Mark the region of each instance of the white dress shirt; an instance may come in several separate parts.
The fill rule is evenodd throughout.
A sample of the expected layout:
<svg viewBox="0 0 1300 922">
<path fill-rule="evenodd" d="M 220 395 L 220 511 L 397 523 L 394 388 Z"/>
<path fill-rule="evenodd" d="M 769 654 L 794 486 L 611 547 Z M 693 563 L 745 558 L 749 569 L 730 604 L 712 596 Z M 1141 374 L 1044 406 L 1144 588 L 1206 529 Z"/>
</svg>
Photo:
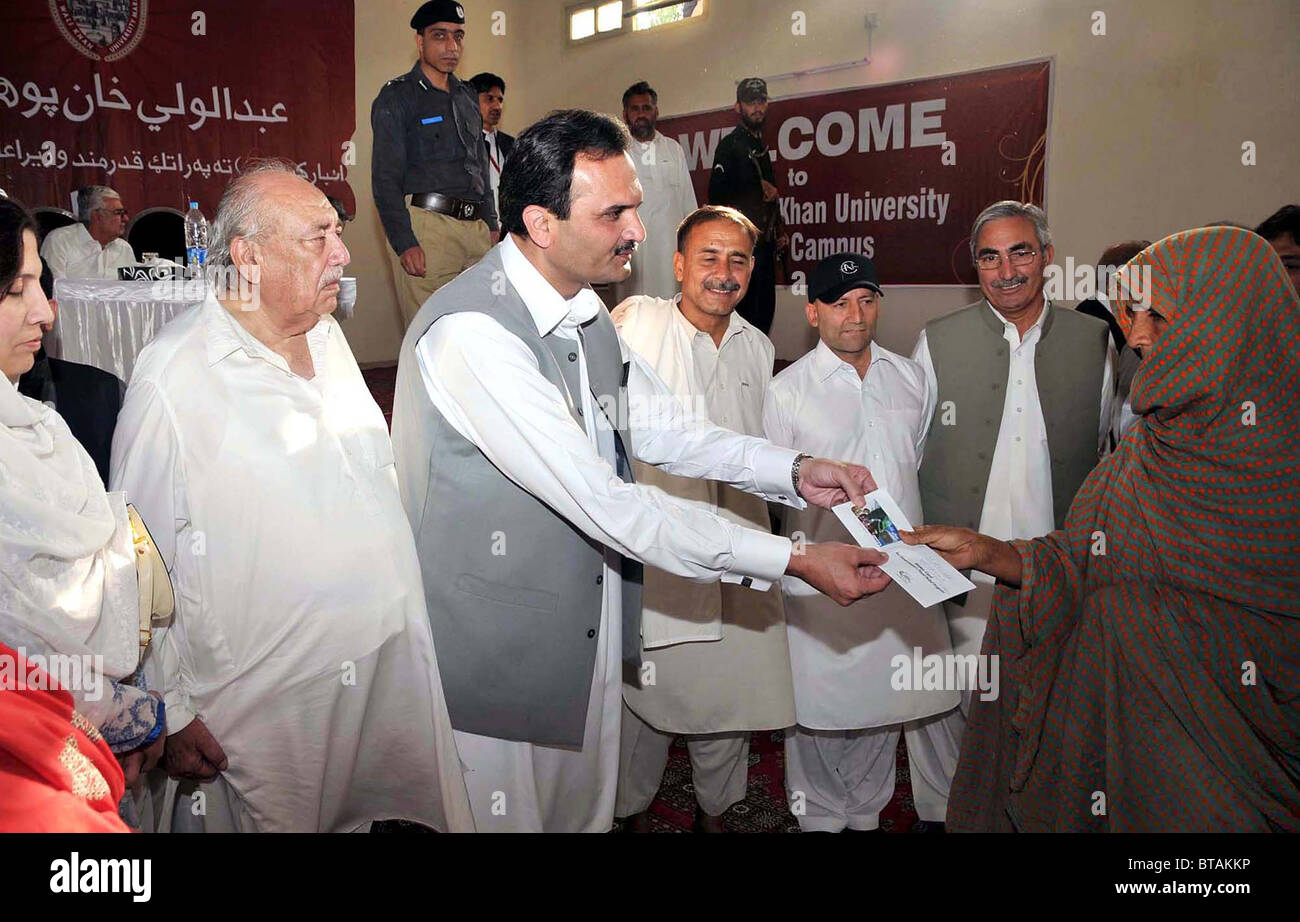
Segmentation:
<svg viewBox="0 0 1300 922">
<path fill-rule="evenodd" d="M 582 749 L 578 750 L 511 741 L 455 731 L 479 831 L 607 831 L 612 824 L 618 767 L 621 709 L 621 583 L 618 553 L 678 574 L 703 579 L 754 577 L 775 581 L 789 564 L 789 540 L 743 528 L 649 488 L 623 482 L 604 458 L 613 456 L 612 430 L 598 425 L 578 329 L 604 308 L 589 287 L 567 300 L 548 283 L 508 236 L 499 244 L 506 278 L 522 297 L 540 335 L 553 332 L 576 343 L 583 377 L 580 398 L 586 432 L 573 420 L 565 395 L 541 374 L 532 350 L 485 312 L 463 312 L 443 316 L 415 345 L 422 381 L 434 405 L 456 431 L 474 444 L 506 476 L 607 549 L 599 641 Z M 768 499 L 803 506 L 793 492 L 790 468 L 797 453 L 717 428 L 676 403 L 669 390 L 642 358 L 624 349 L 624 360 L 631 359 L 627 386 L 630 408 L 641 402 L 675 409 L 650 415 L 648 428 L 631 428 L 631 457 L 687 477 L 712 476 Z M 492 810 L 503 792 L 506 810 Z"/>
<path fill-rule="evenodd" d="M 645 199 L 637 212 L 645 226 L 646 237 L 632 257 L 631 274 L 627 280 L 614 286 L 618 302 L 635 295 L 645 295 L 658 298 L 671 298 L 680 289 L 673 272 L 673 255 L 676 250 L 676 230 L 679 223 L 698 206 L 684 152 L 678 142 L 657 132 L 649 142 L 633 140 L 630 152 L 635 164 Z"/>
<path fill-rule="evenodd" d="M 1003 323 L 1003 336 L 1010 346 L 1005 400 L 978 531 L 1002 540 L 1037 538 L 1055 529 L 1049 446 L 1036 380 L 1035 354 L 1050 303 L 1046 301 L 1038 317 L 1022 338 L 1016 327 L 993 308 L 994 315 Z M 1109 345 L 1101 384 L 1098 441 L 1099 451 L 1105 452 L 1111 423 L 1114 394 L 1114 349 Z M 937 394 L 937 380 L 924 329 L 911 357 L 923 367 L 931 391 Z M 975 577 L 992 582 L 992 578 L 975 570 Z"/>
<path fill-rule="evenodd" d="M 491 131 L 483 130 L 483 136 L 488 146 L 489 156 L 489 184 L 498 216 L 500 215 L 499 190 L 501 171 L 504 159 L 497 143 L 498 132 L 495 130 Z"/>
<path fill-rule="evenodd" d="M 85 225 L 78 223 L 52 230 L 45 237 L 40 249 L 40 255 L 48 265 L 55 278 L 100 278 L 117 280 L 117 268 L 135 265 L 137 261 L 131 247 L 124 238 L 117 238 L 103 246 L 93 238 Z"/>
<path fill-rule="evenodd" d="M 940 690 L 896 690 L 891 687 L 892 658 L 900 654 L 911 660 L 914 647 L 921 647 L 924 655 L 949 653 L 948 629 L 941 605 L 924 609 L 896 585 L 841 609 L 799 579 L 787 576 L 783 579 L 789 645 L 799 726 L 822 730 L 857 729 L 895 724 L 940 713 L 957 706 L 956 692 Z M 764 412 L 764 427 L 769 440 L 813 453 L 868 466 L 879 487 L 889 491 L 914 525 L 924 523 L 917 472 L 936 392 L 917 363 L 872 343 L 870 364 L 865 378 L 821 341 L 816 347 L 772 379 Z M 804 530 L 809 541 L 849 539 L 832 513 L 818 509 L 796 514 L 787 531 Z"/>
<path fill-rule="evenodd" d="M 200 717 L 229 757 L 229 767 L 214 783 L 234 788 L 261 831 L 347 831 L 377 817 L 411 817 L 443 829 L 472 830 L 472 821 L 437 668 L 414 541 L 400 500 L 387 427 L 336 321 L 324 316 L 306 336 L 315 374 L 308 380 L 292 372 L 284 358 L 254 338 L 213 298 L 169 322 L 140 354 L 115 431 L 110 481 L 138 506 L 171 573 L 177 604 L 172 626 L 158 632 L 145 661 L 165 691 L 169 733 Z"/>
</svg>

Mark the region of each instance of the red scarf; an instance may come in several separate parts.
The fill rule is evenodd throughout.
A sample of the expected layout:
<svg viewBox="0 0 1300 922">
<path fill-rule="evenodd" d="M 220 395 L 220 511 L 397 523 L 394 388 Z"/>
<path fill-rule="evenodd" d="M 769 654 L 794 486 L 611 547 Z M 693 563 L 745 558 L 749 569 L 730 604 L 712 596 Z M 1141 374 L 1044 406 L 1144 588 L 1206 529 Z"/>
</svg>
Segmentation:
<svg viewBox="0 0 1300 922">
<path fill-rule="evenodd" d="M 73 709 L 72 696 L 55 686 L 47 674 L 30 666 L 18 652 L 0 642 L 0 659 L 7 660 L 0 676 L 0 772 L 0 832 L 130 832 L 117 814 L 117 805 L 124 792 L 124 775 L 109 747 L 97 730 Z M 46 686 L 42 688 L 13 688 L 20 683 Z"/>
</svg>

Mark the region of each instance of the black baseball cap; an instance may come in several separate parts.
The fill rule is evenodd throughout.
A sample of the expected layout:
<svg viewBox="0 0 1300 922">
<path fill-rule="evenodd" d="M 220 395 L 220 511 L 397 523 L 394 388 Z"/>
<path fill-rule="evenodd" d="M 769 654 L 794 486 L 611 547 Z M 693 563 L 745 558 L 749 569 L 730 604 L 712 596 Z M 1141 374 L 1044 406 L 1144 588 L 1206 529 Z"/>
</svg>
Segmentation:
<svg viewBox="0 0 1300 922">
<path fill-rule="evenodd" d="M 464 24 L 465 20 L 464 9 L 461 4 L 452 0 L 429 0 L 420 6 L 412 18 L 410 24 L 415 31 L 420 32 L 429 25 L 439 22 L 446 22 Z"/>
<path fill-rule="evenodd" d="M 847 292 L 857 288 L 864 287 L 874 290 L 878 295 L 882 293 L 874 266 L 870 260 L 858 254 L 846 252 L 827 257 L 818 263 L 809 277 L 809 296 L 811 301 L 818 301 L 831 305 Z"/>
<path fill-rule="evenodd" d="M 767 85 L 764 80 L 758 77 L 749 77 L 741 80 L 737 86 L 736 96 L 737 102 L 751 103 L 761 99 L 768 99 Z"/>
</svg>

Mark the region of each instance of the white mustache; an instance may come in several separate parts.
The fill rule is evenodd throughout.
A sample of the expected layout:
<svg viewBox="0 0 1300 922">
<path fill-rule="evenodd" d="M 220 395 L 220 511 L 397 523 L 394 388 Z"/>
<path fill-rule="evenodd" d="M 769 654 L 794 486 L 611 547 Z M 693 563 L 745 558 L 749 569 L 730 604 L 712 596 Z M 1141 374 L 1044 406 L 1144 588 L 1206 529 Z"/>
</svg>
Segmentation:
<svg viewBox="0 0 1300 922">
<path fill-rule="evenodd" d="M 1028 281 L 1027 277 L 1023 276 L 1019 276 L 1005 281 L 1001 280 L 993 281 L 989 283 L 992 288 L 1000 289 L 1009 288 Z"/>
<path fill-rule="evenodd" d="M 341 280 L 343 270 L 341 267 L 336 270 L 332 270 L 322 277 L 320 288 L 321 289 Z"/>
</svg>

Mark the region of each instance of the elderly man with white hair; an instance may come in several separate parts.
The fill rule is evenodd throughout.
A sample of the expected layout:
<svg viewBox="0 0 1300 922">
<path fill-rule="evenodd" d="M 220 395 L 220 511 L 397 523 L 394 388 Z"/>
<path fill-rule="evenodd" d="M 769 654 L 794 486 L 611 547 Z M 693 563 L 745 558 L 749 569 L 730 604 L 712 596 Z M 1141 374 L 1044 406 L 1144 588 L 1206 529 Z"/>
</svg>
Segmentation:
<svg viewBox="0 0 1300 922">
<path fill-rule="evenodd" d="M 111 483 L 128 492 L 149 523 L 176 587 L 176 614 L 148 657 L 169 705 L 165 790 L 155 788 L 160 830 L 350 831 L 382 818 L 404 818 L 449 831 L 474 828 L 432 644 L 414 541 L 399 498 L 389 433 L 332 312 L 348 255 L 337 214 L 321 192 L 280 164 L 263 164 L 233 180 L 220 202 L 208 265 L 213 292 L 206 302 L 169 323 L 139 357 L 114 439 Z"/>
<path fill-rule="evenodd" d="M 94 185 L 78 190 L 78 223 L 50 231 L 42 242 L 40 253 L 56 279 L 65 277 L 117 279 L 117 269 L 137 263 L 132 247 L 124 238 L 129 216 L 119 193 L 109 187 Z"/>
</svg>

